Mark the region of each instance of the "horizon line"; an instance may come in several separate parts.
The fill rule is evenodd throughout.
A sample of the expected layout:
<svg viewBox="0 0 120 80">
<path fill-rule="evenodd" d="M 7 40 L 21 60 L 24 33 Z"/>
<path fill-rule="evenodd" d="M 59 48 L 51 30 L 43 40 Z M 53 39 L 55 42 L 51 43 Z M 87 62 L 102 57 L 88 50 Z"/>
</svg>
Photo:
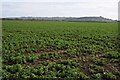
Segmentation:
<svg viewBox="0 0 120 80">
<path fill-rule="evenodd" d="M 50 18 L 57 17 L 61 18 L 59 17 L 64 17 L 69 18 L 67 17 L 71 18 L 69 17 L 74 18 L 89 17 L 101 17 L 114 20 L 118 20 L 118 19 L 106 18 L 108 17 L 100 16 L 9 16 L 7 17 L 0 17 L 3 18 L 16 18 L 29 17 L 47 17 Z"/>
</svg>

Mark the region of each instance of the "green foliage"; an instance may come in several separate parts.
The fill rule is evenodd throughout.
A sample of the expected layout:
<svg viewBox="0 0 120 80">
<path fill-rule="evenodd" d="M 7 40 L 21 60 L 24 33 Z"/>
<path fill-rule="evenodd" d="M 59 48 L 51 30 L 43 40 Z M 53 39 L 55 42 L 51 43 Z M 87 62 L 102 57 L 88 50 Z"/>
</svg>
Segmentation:
<svg viewBox="0 0 120 80">
<path fill-rule="evenodd" d="M 92 73 L 103 73 L 104 72 L 104 68 L 101 66 L 96 65 L 92 64 L 89 65 L 90 71 Z M 92 70 L 91 71 L 91 69 L 92 69 Z"/>
<path fill-rule="evenodd" d="M 85 75 L 84 73 L 80 72 L 80 79 L 85 80 L 89 80 L 90 78 L 90 77 Z"/>
<path fill-rule="evenodd" d="M 59 59 L 61 57 L 56 53 L 44 53 L 40 55 L 39 58 L 42 59 Z"/>
<path fill-rule="evenodd" d="M 118 78 L 111 72 L 104 72 L 104 77 L 107 79 L 112 80 L 116 80 Z"/>
<path fill-rule="evenodd" d="M 105 57 L 109 58 L 112 59 L 110 58 L 116 59 L 120 58 L 120 53 L 115 51 L 110 51 L 112 52 L 107 52 L 105 55 Z"/>
<path fill-rule="evenodd" d="M 2 23 L 3 34 L 2 35 L 3 40 L 2 41 L 2 62 L 3 64 L 2 69 L 2 74 L 3 78 L 35 78 L 72 78 L 78 78 L 82 80 L 104 79 L 104 75 L 106 79 L 115 79 L 119 78 L 119 75 L 108 73 L 115 70 L 113 69 L 106 68 L 106 61 L 110 64 L 114 64 L 115 62 L 115 69 L 118 70 L 120 59 L 120 55 L 118 52 L 119 48 L 118 47 L 119 42 L 120 41 L 116 40 L 118 36 L 118 28 L 117 23 L 107 23 L 79 22 L 75 22 L 53 21 L 31 21 L 11 20 L 3 20 Z M 98 56 L 94 55 L 97 53 L 102 53 L 100 54 L 104 56 Z M 102 75 L 105 71 L 109 71 L 103 75 Z M 84 57 L 84 60 L 81 60 L 82 57 Z M 87 65 L 90 64 L 89 66 Z"/>
<path fill-rule="evenodd" d="M 26 56 L 26 61 L 29 62 L 34 62 L 37 58 L 38 57 L 34 54 L 33 54 L 29 56 Z"/>
<path fill-rule="evenodd" d="M 6 66 L 7 65 L 3 66 L 3 70 L 4 69 L 10 73 L 12 73 L 13 74 L 22 70 L 22 66 L 19 64 L 14 64 L 16 65 Z"/>
<path fill-rule="evenodd" d="M 104 66 L 102 65 L 106 64 L 107 60 L 103 58 L 101 59 L 93 59 L 93 63 L 97 65 Z"/>
<path fill-rule="evenodd" d="M 67 52 L 68 55 L 73 56 L 79 56 L 80 53 L 79 52 L 77 49 L 68 49 Z"/>
<path fill-rule="evenodd" d="M 101 80 L 102 79 L 102 75 L 99 73 L 95 74 L 94 75 L 94 79 L 97 80 Z"/>
</svg>

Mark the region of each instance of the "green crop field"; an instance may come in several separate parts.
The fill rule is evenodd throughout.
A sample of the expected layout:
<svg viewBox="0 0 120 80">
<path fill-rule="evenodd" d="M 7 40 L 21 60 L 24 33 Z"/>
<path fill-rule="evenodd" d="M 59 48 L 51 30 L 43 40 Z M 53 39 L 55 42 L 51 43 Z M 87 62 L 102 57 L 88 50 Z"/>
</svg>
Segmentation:
<svg viewBox="0 0 120 80">
<path fill-rule="evenodd" d="M 5 78 L 78 78 L 81 80 L 119 80 L 120 78 L 120 57 L 118 43 L 119 43 L 118 38 L 118 23 L 111 23 L 89 22 L 75 22 L 53 21 L 33 21 L 11 20 L 3 20 L 2 23 L 3 36 L 2 37 L 2 70 L 2 77 Z"/>
</svg>

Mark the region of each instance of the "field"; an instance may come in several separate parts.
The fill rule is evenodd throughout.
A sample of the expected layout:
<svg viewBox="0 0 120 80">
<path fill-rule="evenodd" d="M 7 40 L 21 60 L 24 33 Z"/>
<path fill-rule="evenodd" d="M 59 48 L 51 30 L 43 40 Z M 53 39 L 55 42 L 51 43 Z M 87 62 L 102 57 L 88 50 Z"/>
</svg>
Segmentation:
<svg viewBox="0 0 120 80">
<path fill-rule="evenodd" d="M 3 25 L 2 30 L 3 30 L 2 43 L 2 65 L 3 63 L 2 70 L 3 68 L 2 73 L 3 78 L 78 78 L 81 80 L 119 80 L 120 78 L 120 57 L 118 43 L 119 43 L 118 38 L 118 24 L 116 23 L 84 22 L 80 22 L 48 21 L 33 21 L 11 20 L 3 20 L 2 25 Z"/>
</svg>

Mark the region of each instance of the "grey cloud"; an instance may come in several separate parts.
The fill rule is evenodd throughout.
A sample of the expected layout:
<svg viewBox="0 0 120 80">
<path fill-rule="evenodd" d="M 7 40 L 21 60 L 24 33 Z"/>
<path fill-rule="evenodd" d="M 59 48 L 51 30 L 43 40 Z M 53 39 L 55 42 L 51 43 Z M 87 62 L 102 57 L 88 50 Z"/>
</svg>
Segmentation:
<svg viewBox="0 0 120 80">
<path fill-rule="evenodd" d="M 81 0 L 81 2 L 75 2 L 75 1 L 78 1 L 78 0 L 74 0 L 74 1 L 74 2 L 39 2 L 35 3 L 37 2 L 4 2 L 3 5 L 3 17 L 10 16 L 10 17 L 15 16 L 74 16 L 78 17 L 83 16 L 102 16 L 110 18 L 117 19 L 117 3 L 114 2 L 114 3 L 110 0 L 109 1 L 111 2 L 106 3 L 107 0 L 105 2 L 100 0 L 98 0 L 98 2 L 94 0 L 90 0 L 92 1 L 90 2 L 87 0 Z"/>
</svg>

